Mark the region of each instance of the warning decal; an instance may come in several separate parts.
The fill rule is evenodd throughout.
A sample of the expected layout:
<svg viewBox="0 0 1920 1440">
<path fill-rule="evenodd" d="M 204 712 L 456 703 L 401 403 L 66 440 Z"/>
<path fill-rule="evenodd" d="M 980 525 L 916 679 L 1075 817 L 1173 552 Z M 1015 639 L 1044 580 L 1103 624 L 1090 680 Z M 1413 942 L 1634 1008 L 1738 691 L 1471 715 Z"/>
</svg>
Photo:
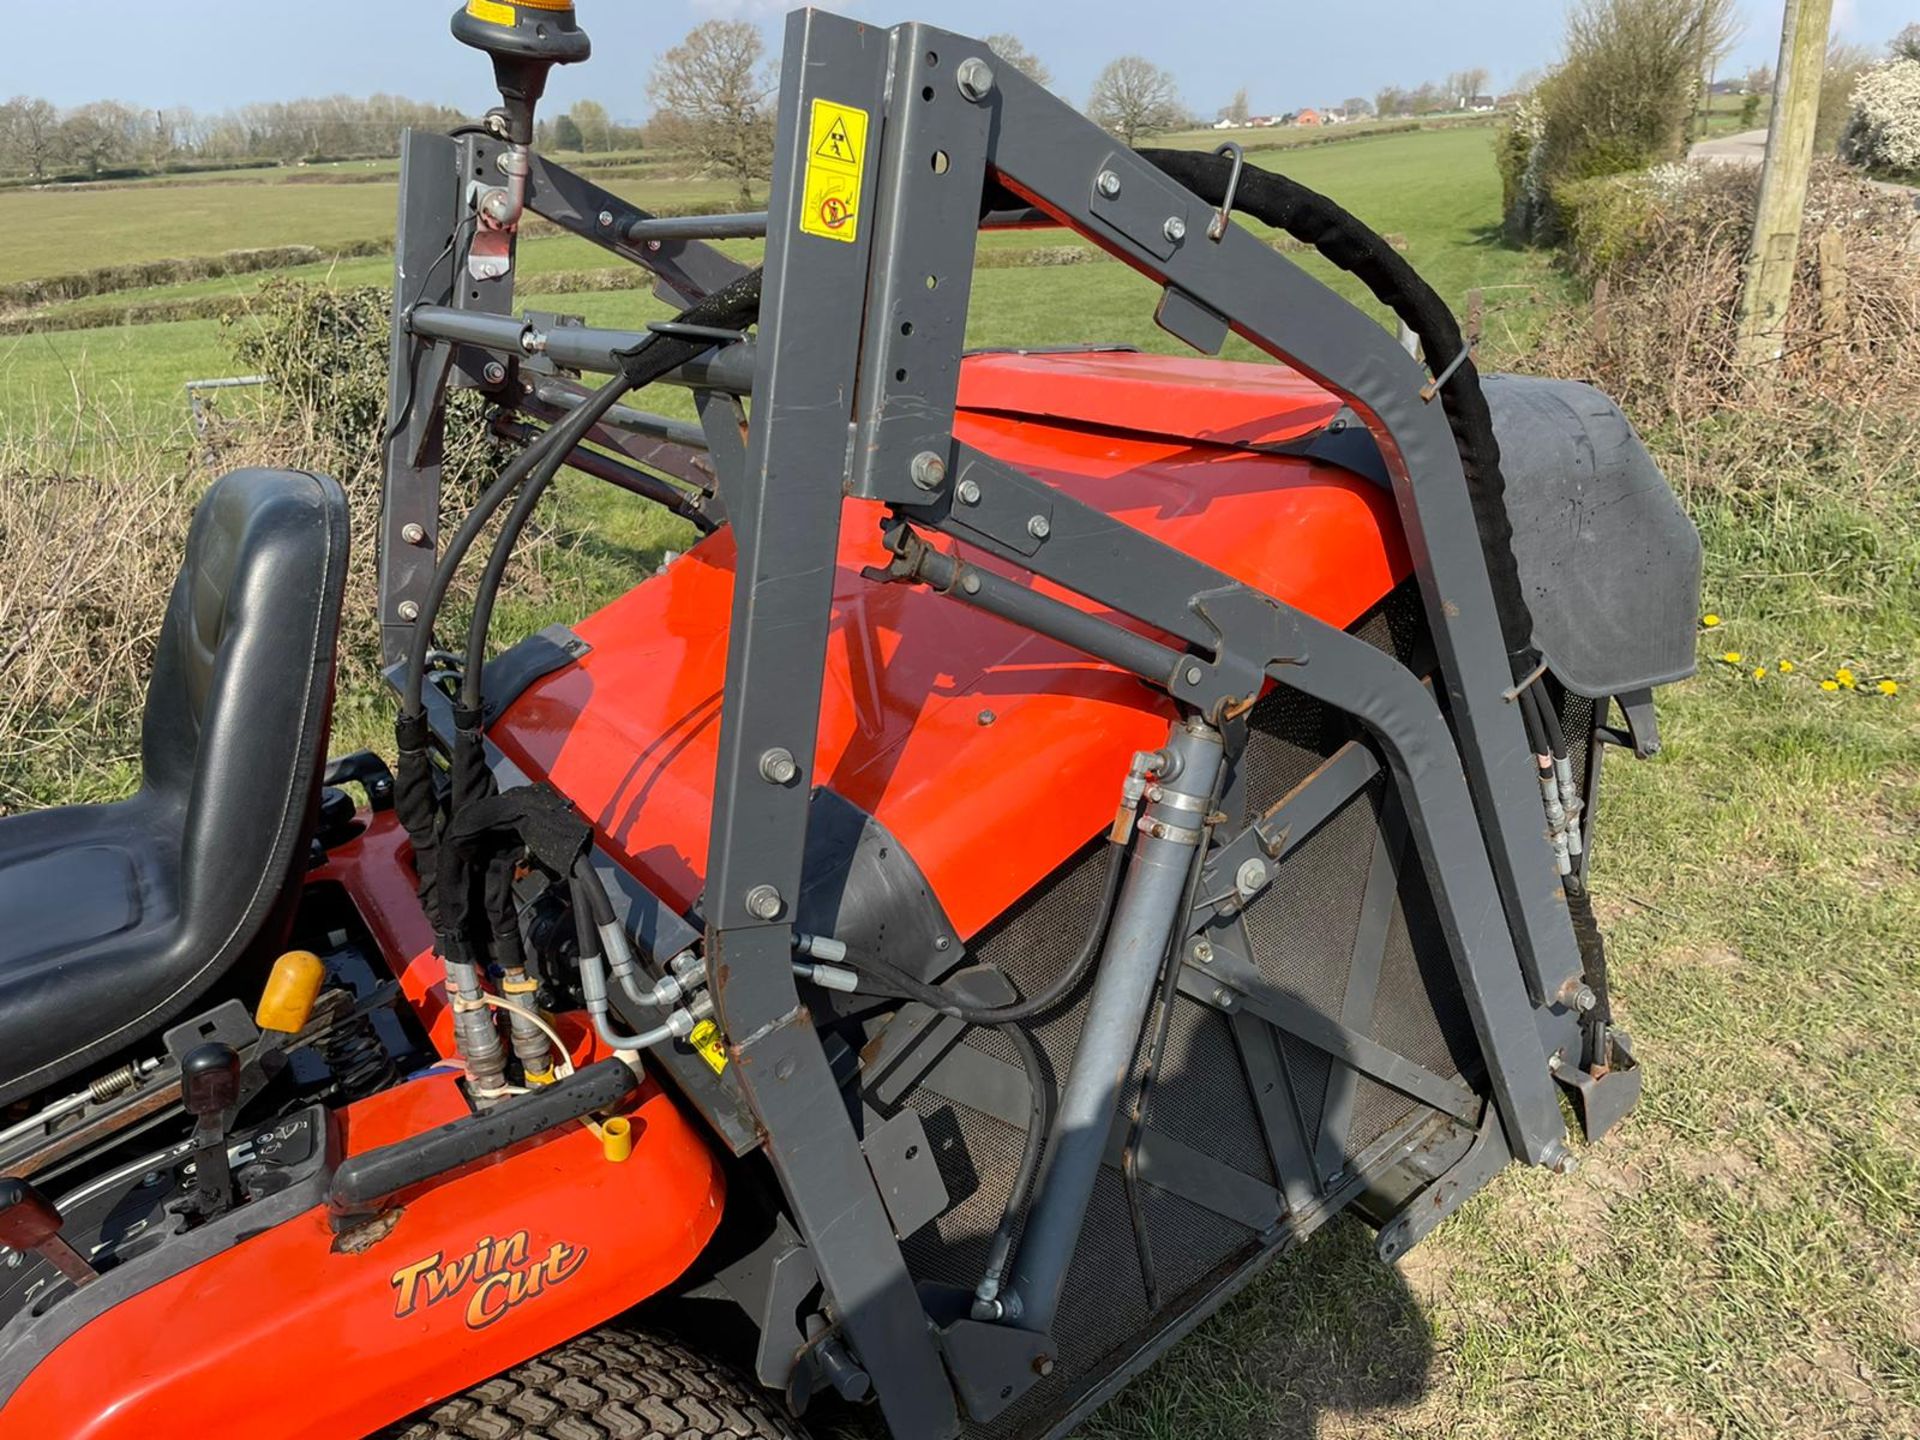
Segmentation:
<svg viewBox="0 0 1920 1440">
<path fill-rule="evenodd" d="M 800 228 L 803 233 L 852 243 L 857 237 L 858 213 L 866 155 L 869 115 L 861 109 L 816 98 L 812 104 L 809 145 Z"/>
<path fill-rule="evenodd" d="M 716 1074 L 724 1073 L 727 1063 L 727 1057 L 724 1045 L 718 1026 L 710 1019 L 700 1021 L 688 1037 L 691 1044 Z"/>
</svg>

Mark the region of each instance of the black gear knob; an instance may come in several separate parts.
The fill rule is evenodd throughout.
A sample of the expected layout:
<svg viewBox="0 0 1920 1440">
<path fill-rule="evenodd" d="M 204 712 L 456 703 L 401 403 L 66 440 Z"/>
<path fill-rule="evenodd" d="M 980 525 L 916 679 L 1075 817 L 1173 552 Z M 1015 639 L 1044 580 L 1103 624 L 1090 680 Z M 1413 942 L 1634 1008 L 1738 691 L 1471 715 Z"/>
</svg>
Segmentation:
<svg viewBox="0 0 1920 1440">
<path fill-rule="evenodd" d="M 181 1070 L 182 1100 L 187 1113 L 201 1119 L 219 1116 L 238 1100 L 240 1085 L 241 1060 L 232 1046 L 211 1041 L 194 1049 L 183 1060 Z"/>
<path fill-rule="evenodd" d="M 22 1254 L 38 1254 L 75 1283 L 84 1285 L 97 1278 L 97 1273 L 84 1257 L 61 1237 L 62 1217 L 51 1201 L 29 1181 L 15 1177 L 0 1177 L 0 1246 Z"/>
</svg>

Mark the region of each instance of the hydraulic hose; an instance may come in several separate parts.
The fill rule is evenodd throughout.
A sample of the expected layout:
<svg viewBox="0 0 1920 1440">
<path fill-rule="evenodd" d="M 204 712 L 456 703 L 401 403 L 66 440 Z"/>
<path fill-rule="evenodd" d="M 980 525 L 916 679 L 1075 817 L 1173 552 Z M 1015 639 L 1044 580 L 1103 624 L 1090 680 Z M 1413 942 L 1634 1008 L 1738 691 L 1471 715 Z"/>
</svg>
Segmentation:
<svg viewBox="0 0 1920 1440">
<path fill-rule="evenodd" d="M 1001 1006 L 974 1006 L 960 1000 L 943 988 L 920 979 L 879 956 L 848 948 L 843 963 L 879 981 L 900 998 L 913 999 L 939 1014 L 978 1026 L 1006 1026 L 1036 1019 L 1052 1011 L 1078 987 L 1097 960 L 1109 926 L 1125 870 L 1126 843 L 1109 841 L 1102 893 L 1090 928 L 1074 960 L 1044 989 L 1017 1002 Z"/>
<path fill-rule="evenodd" d="M 1460 360 L 1438 392 L 1459 451 L 1504 639 L 1516 678 L 1531 669 L 1532 621 L 1520 580 L 1497 440 L 1479 374 L 1452 311 L 1415 269 L 1381 236 L 1331 200 L 1282 175 L 1244 163 L 1234 198 L 1234 208 L 1311 246 L 1336 267 L 1354 276 L 1416 334 L 1439 375 Z M 1145 148 L 1140 155 L 1212 205 L 1223 205 L 1236 166 L 1231 157 L 1194 151 Z"/>
</svg>

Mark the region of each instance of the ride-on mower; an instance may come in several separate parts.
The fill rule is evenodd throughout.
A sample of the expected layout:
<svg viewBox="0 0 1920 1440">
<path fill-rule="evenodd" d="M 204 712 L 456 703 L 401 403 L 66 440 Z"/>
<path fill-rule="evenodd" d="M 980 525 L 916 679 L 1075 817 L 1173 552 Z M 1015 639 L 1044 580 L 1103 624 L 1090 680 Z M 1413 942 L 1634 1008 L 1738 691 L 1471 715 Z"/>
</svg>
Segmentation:
<svg viewBox="0 0 1920 1440">
<path fill-rule="evenodd" d="M 324 758 L 348 534 L 340 488 L 315 474 L 247 470 L 217 481 L 202 502 L 157 649 L 135 798 L 0 822 L 0 1433 L 17 1437 L 793 1435 L 811 1406 L 905 1439 L 1062 1435 L 1282 1251 L 1350 1211 L 1394 1260 L 1511 1162 L 1570 1169 L 1563 1099 L 1591 1139 L 1633 1106 L 1641 1075 L 1614 1018 L 1588 884 L 1602 754 L 1656 750 L 1652 689 L 1691 670 L 1698 539 L 1619 410 L 1582 385 L 1480 375 L 1451 315 L 1393 248 L 1326 199 L 1224 152 L 1127 149 L 975 41 L 915 23 L 884 29 L 814 10 L 789 17 L 767 212 L 657 218 L 532 151 L 535 109 L 551 66 L 588 55 L 570 0 L 470 0 L 452 29 L 492 57 L 502 104 L 456 136 L 411 133 L 402 153 L 378 620 L 399 703 L 395 755 Z M 517 537 L 563 465 L 670 508 L 703 538 L 601 612 L 489 654 L 489 616 Z M 983 230 L 1063 226 L 1158 286 L 1157 323 L 1197 356 L 1102 348 L 962 353 L 975 249 Z M 677 317 L 630 333 L 512 311 L 516 234 L 531 213 L 650 270 Z M 517 452 L 449 537 L 437 528 L 448 388 L 480 389 Z M 1420 340 L 1426 362 L 1276 251 L 1275 230 L 1357 277 Z M 440 634 L 455 570 L 488 547 L 464 640 Z M 627 403 L 653 383 L 691 389 L 697 422 Z M 748 270 L 707 242 L 764 235 L 764 265 Z M 1231 333 L 1273 363 L 1216 359 Z"/>
</svg>

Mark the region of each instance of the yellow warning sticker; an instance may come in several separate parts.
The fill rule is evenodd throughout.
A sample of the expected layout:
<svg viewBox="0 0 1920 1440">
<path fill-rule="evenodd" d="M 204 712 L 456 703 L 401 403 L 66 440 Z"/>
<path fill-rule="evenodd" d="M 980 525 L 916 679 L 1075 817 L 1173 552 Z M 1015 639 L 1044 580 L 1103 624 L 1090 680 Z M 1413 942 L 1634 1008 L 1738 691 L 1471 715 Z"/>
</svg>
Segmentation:
<svg viewBox="0 0 1920 1440">
<path fill-rule="evenodd" d="M 869 115 L 865 110 L 816 98 L 812 104 L 808 155 L 800 229 L 803 233 L 851 243 L 857 238 L 859 204 L 867 150 Z"/>
<path fill-rule="evenodd" d="M 516 15 L 511 5 L 494 0 L 468 0 L 466 8 L 469 14 L 483 21 L 510 27 L 516 25 Z"/>
<path fill-rule="evenodd" d="M 707 1019 L 699 1022 L 688 1037 L 691 1044 L 716 1074 L 724 1073 L 727 1063 L 727 1056 L 719 1028 L 713 1020 Z"/>
</svg>

